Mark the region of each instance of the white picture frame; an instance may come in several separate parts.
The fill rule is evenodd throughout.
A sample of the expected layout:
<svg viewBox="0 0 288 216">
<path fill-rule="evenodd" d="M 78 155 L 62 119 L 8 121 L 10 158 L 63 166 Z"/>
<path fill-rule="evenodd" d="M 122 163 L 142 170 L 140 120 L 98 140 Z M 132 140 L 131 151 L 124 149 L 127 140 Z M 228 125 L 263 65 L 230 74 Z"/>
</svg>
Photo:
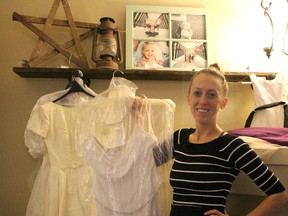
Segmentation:
<svg viewBox="0 0 288 216">
<path fill-rule="evenodd" d="M 208 10 L 204 8 L 174 7 L 151 6 L 137 5 L 126 5 L 126 55 L 125 68 L 129 70 L 140 70 L 195 71 L 205 68 L 211 63 L 212 43 L 210 38 L 211 34 L 209 30 L 209 26 L 210 14 Z"/>
</svg>

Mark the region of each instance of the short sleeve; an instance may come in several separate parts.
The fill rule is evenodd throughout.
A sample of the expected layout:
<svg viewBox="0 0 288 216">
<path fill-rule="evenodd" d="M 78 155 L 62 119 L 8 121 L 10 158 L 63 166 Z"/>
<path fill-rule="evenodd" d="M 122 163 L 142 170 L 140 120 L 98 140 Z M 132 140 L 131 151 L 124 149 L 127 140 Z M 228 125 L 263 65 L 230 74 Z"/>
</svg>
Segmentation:
<svg viewBox="0 0 288 216">
<path fill-rule="evenodd" d="M 33 111 L 28 121 L 27 126 L 25 130 L 24 135 L 25 146 L 29 149 L 29 153 L 30 153 L 32 157 L 36 158 L 42 155 L 46 152 L 46 147 L 45 138 L 47 134 L 48 130 L 49 123 L 48 118 L 48 113 L 44 110 L 42 106 L 40 106 L 40 108 L 35 111 Z"/>
<path fill-rule="evenodd" d="M 174 127 L 174 116 L 176 104 L 171 100 L 169 99 L 149 99 L 148 101 L 150 104 L 149 112 L 147 112 L 148 117 L 147 115 L 146 117 L 148 121 L 146 121 L 146 123 L 150 123 L 149 130 L 150 132 L 152 130 L 154 135 L 157 137 L 159 143 L 163 143 L 172 138 Z"/>
<path fill-rule="evenodd" d="M 47 150 L 46 145 L 45 138 L 38 135 L 32 132 L 31 130 L 27 129 L 26 129 L 24 134 L 25 146 L 29 149 L 28 151 L 33 158 L 37 158 L 43 155 L 44 155 Z"/>
<path fill-rule="evenodd" d="M 41 106 L 38 110 L 34 112 L 29 120 L 26 128 L 37 134 L 43 137 L 46 137 L 48 131 L 49 123 L 49 114 L 47 110 L 46 110 L 44 106 Z"/>
</svg>

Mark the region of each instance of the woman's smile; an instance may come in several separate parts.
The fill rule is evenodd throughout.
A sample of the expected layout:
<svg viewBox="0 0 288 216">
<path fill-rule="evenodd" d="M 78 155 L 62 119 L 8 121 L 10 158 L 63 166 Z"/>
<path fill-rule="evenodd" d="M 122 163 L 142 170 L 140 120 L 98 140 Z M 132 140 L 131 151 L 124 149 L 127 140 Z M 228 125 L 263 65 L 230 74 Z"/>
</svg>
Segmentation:
<svg viewBox="0 0 288 216">
<path fill-rule="evenodd" d="M 203 113 L 206 113 L 210 110 L 207 108 L 196 108 L 196 111 Z"/>
</svg>

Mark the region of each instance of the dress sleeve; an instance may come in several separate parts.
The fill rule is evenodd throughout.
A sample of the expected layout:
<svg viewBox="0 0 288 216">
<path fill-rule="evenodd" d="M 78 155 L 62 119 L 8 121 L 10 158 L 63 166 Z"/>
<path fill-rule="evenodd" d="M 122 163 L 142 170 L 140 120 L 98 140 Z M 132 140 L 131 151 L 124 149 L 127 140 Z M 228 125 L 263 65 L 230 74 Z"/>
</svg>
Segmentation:
<svg viewBox="0 0 288 216">
<path fill-rule="evenodd" d="M 238 143 L 237 146 L 231 154 L 231 158 L 234 158 L 234 163 L 237 168 L 241 170 L 249 176 L 260 189 L 268 195 L 279 193 L 284 191 L 285 189 L 279 179 L 275 175 L 264 163 L 259 157 L 254 150 L 250 148 L 248 144 L 247 144 L 241 139 L 239 138 L 233 141 Z"/>
<path fill-rule="evenodd" d="M 146 120 L 145 122 L 147 125 L 143 127 L 149 128 L 145 130 L 148 131 L 156 137 L 158 145 L 154 148 L 153 152 L 155 161 L 157 166 L 159 166 L 169 161 L 173 158 L 173 136 L 174 120 L 175 104 L 172 100 L 168 99 L 149 99 L 148 101 L 149 107 L 146 113 Z"/>
<path fill-rule="evenodd" d="M 157 166 L 159 166 L 169 161 L 174 158 L 174 150 L 177 149 L 181 142 L 183 142 L 187 136 L 187 131 L 191 131 L 188 129 L 179 129 L 174 132 L 173 135 L 170 140 L 166 140 L 165 142 L 159 143 L 160 144 L 156 147 L 155 147 L 153 152 L 154 154 L 155 161 Z M 186 135 L 186 136 L 182 136 L 185 135 Z"/>
<path fill-rule="evenodd" d="M 28 147 L 29 151 L 29 152 L 32 156 L 32 157 L 36 158 L 42 155 L 46 152 L 46 146 L 45 139 L 47 135 L 49 124 L 49 116 L 47 111 L 41 105 L 41 107 L 32 113 L 27 124 L 27 126 L 24 133 L 24 139 L 26 147 Z"/>
</svg>

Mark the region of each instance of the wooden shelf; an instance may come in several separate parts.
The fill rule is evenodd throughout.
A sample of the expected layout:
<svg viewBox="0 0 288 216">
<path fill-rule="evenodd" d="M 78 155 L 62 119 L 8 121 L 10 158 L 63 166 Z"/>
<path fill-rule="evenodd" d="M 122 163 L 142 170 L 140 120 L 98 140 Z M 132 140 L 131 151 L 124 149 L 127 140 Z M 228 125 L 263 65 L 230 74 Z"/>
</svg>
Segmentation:
<svg viewBox="0 0 288 216">
<path fill-rule="evenodd" d="M 166 80 L 185 81 L 189 81 L 195 72 L 191 71 L 181 71 L 147 70 L 123 70 L 124 74 L 121 76 L 127 79 L 132 80 Z M 77 68 L 43 68 L 35 67 L 31 68 L 19 67 L 13 67 L 13 71 L 21 77 L 24 78 L 69 78 L 73 72 L 80 70 Z M 257 73 L 257 76 L 264 77 L 268 79 L 274 79 L 276 73 L 264 72 L 226 72 L 225 74 L 228 82 L 250 81 L 249 75 L 253 73 Z M 81 70 L 87 78 L 94 79 L 111 79 L 113 74 L 115 70 L 107 69 L 81 69 Z"/>
</svg>

